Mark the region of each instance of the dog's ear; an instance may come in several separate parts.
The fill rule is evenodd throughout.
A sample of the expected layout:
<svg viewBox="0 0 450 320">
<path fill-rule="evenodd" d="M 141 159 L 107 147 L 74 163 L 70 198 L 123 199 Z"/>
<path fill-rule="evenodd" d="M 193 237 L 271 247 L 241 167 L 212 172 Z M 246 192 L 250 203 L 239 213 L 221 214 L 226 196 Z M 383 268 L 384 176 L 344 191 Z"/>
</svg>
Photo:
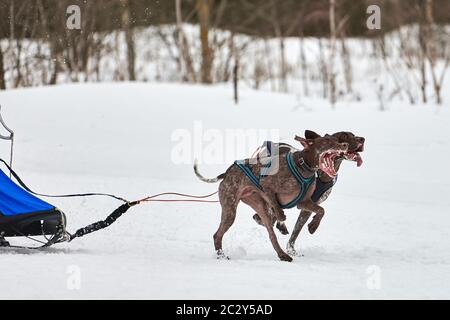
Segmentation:
<svg viewBox="0 0 450 320">
<path fill-rule="evenodd" d="M 315 132 L 311 130 L 305 130 L 305 138 L 308 139 L 315 139 L 321 136 Z"/>
<path fill-rule="evenodd" d="M 314 142 L 312 139 L 306 139 L 302 137 L 296 136 L 295 135 L 295 140 L 301 143 L 304 148 L 307 148 L 311 146 Z"/>
</svg>

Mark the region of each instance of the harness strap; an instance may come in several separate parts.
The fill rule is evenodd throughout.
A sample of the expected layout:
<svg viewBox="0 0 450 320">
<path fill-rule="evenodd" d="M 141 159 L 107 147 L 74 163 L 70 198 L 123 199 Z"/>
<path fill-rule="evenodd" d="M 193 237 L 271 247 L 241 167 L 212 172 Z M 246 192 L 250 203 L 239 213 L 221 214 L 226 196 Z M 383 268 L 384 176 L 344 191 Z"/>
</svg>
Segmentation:
<svg viewBox="0 0 450 320">
<path fill-rule="evenodd" d="M 288 209 L 292 208 L 297 205 L 297 203 L 303 199 L 307 191 L 311 185 L 315 180 L 315 175 L 309 178 L 304 178 L 296 167 L 292 152 L 287 152 L 285 157 L 289 168 L 291 172 L 300 185 L 300 191 L 296 198 L 295 198 L 286 205 L 279 204 L 282 209 Z M 267 167 L 267 165 L 262 168 L 260 176 L 258 177 L 254 174 L 251 168 L 246 164 L 244 160 L 238 160 L 233 162 L 239 167 L 255 186 L 259 189 L 264 192 L 264 188 L 260 184 L 261 177 L 265 175 L 270 167 L 271 161 Z"/>
<path fill-rule="evenodd" d="M 287 204 L 285 205 L 281 205 L 279 206 L 283 209 L 288 209 L 292 208 L 297 205 L 297 203 L 303 199 L 307 191 L 311 185 L 315 180 L 315 176 L 313 176 L 309 178 L 304 178 L 298 170 L 295 164 L 292 153 L 288 152 L 286 155 L 286 160 L 289 168 L 291 172 L 294 176 L 298 182 L 300 186 L 300 192 L 297 197 Z"/>
<path fill-rule="evenodd" d="M 5 165 L 16 180 L 25 190 L 35 195 L 39 196 L 57 198 L 83 197 L 92 196 L 103 196 L 113 198 L 121 201 L 126 202 L 114 211 L 105 219 L 92 224 L 78 230 L 72 235 L 67 232 L 68 231 L 62 230 L 46 243 L 38 247 L 11 246 L 9 247 L 22 248 L 37 249 L 50 246 L 56 243 L 64 241 L 71 241 L 76 238 L 108 227 L 118 219 L 123 214 L 128 211 L 128 209 L 138 204 L 138 201 L 130 202 L 120 197 L 111 194 L 101 193 L 88 193 L 78 194 L 56 195 L 47 195 L 38 193 L 31 190 L 22 180 L 19 176 L 4 160 L 0 158 L 0 161 Z"/>
<path fill-rule="evenodd" d="M 247 166 L 243 160 L 238 160 L 234 162 L 244 173 L 251 181 L 257 187 L 262 191 L 264 192 L 264 190 L 260 183 L 260 178 L 256 177 L 254 173 L 252 171 L 250 167 Z"/>
<path fill-rule="evenodd" d="M 122 198 L 111 194 L 101 193 L 84 193 L 76 194 L 56 195 L 52 195 L 42 194 L 32 191 L 21 179 L 18 175 L 4 160 L 0 158 L 0 162 L 1 162 L 5 165 L 16 180 L 25 190 L 35 195 L 40 196 L 54 198 L 65 198 L 78 197 L 97 196 L 101 196 L 110 197 L 123 202 L 127 203 L 130 202 Z"/>
</svg>

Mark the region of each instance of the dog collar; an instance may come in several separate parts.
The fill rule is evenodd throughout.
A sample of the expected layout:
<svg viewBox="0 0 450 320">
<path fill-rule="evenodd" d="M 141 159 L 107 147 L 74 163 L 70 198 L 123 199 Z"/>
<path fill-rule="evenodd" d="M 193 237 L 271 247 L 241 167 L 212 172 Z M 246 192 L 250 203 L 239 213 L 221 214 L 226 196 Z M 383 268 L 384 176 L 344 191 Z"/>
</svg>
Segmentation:
<svg viewBox="0 0 450 320">
<path fill-rule="evenodd" d="M 301 168 L 310 173 L 314 174 L 317 170 L 318 169 L 314 169 L 309 166 L 306 162 L 302 156 L 301 158 L 300 158 L 298 163 Z"/>
</svg>

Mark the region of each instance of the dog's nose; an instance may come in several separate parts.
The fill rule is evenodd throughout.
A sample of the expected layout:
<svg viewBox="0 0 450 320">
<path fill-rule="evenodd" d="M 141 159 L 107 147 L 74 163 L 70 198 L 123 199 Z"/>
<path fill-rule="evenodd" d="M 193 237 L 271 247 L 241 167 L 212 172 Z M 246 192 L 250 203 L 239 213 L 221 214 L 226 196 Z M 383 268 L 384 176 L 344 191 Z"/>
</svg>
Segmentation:
<svg viewBox="0 0 450 320">
<path fill-rule="evenodd" d="M 361 137 L 359 137 L 358 140 L 361 144 L 364 144 L 365 140 L 365 138 Z"/>
</svg>

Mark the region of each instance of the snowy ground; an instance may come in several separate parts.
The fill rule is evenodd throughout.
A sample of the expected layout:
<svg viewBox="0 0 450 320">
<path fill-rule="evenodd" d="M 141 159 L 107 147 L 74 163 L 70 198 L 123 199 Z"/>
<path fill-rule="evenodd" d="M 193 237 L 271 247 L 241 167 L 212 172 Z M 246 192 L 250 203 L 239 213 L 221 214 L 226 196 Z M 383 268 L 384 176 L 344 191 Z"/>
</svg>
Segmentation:
<svg viewBox="0 0 450 320">
<path fill-rule="evenodd" d="M 450 298 L 450 197 L 450 173 L 446 169 L 450 151 L 450 113 L 448 104 L 442 107 L 397 105 L 381 113 L 376 102 L 338 104 L 334 111 L 322 100 L 305 98 L 298 102 L 295 96 L 243 90 L 241 105 L 233 106 L 231 89 L 224 86 L 209 87 L 167 84 L 124 84 L 74 85 L 0 92 L 0 101 L 6 121 L 16 132 L 16 168 L 30 186 L 39 192 L 60 193 L 99 191 L 116 193 L 132 199 L 166 190 L 202 194 L 213 192 L 218 186 L 204 184 L 196 179 L 189 164 L 174 164 L 172 135 L 182 129 L 193 131 L 198 119 L 205 130 L 218 129 L 220 134 L 232 129 L 278 129 L 281 140 L 294 144 L 293 134 L 300 134 L 306 129 L 314 129 L 321 133 L 349 130 L 366 137 L 365 163 L 360 169 L 353 163 L 346 163 L 341 167 L 339 183 L 325 206 L 327 213 L 316 235 L 301 233 L 297 247 L 304 255 L 290 263 L 280 262 L 272 248 L 265 230 L 251 219 L 252 211 L 243 205 L 239 207 L 237 220 L 224 239 L 224 248 L 232 259 L 228 262 L 215 260 L 212 239 L 220 218 L 219 204 L 154 203 L 134 208 L 112 227 L 69 244 L 63 244 L 41 251 L 5 250 L 0 253 L 0 299 L 21 298 L 123 298 L 127 299 L 224 298 L 228 299 L 247 298 L 283 299 L 328 298 Z M 67 213 L 69 231 L 104 217 L 119 204 L 106 199 L 50 200 Z M 224 161 L 214 165 L 202 164 L 201 170 L 210 177 L 222 172 L 228 165 Z M 80 270 L 81 288 L 73 291 L 68 284 L 73 270 Z M 226 151 L 229 158 L 243 158 L 262 141 L 257 141 L 241 154 Z M 297 210 L 287 211 L 288 225 L 291 230 L 297 216 Z M 7 146 L 3 142 L 0 151 L 3 158 L 7 158 Z M 280 241 L 285 246 L 288 237 L 277 234 Z"/>
</svg>

